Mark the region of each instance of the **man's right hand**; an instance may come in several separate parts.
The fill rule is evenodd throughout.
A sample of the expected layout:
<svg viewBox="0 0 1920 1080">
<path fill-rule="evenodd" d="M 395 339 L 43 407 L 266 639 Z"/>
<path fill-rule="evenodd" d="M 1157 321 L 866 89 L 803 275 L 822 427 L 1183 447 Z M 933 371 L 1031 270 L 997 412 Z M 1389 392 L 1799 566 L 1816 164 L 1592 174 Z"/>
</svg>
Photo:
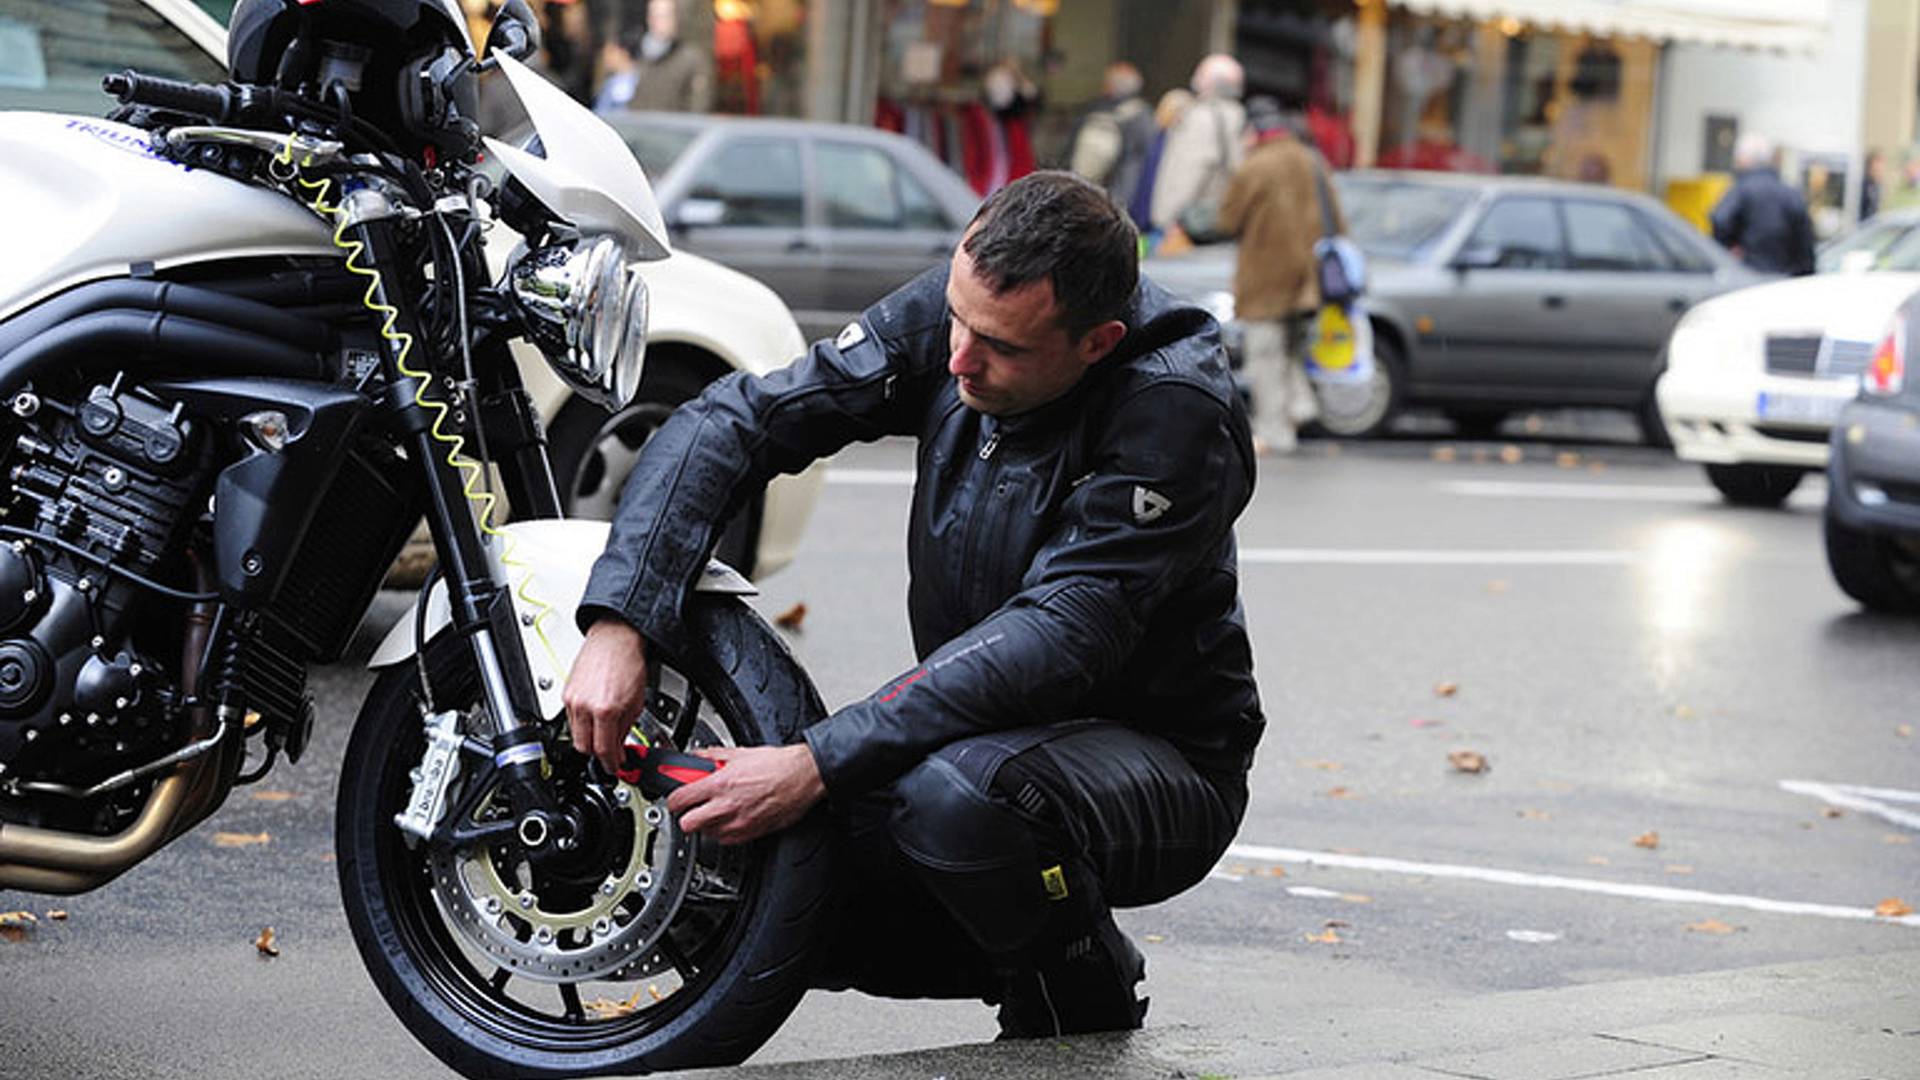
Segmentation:
<svg viewBox="0 0 1920 1080">
<path fill-rule="evenodd" d="M 624 737 L 646 703 L 647 672 L 644 637 L 633 627 L 617 619 L 603 618 L 590 628 L 562 693 L 574 747 L 599 759 L 610 772 L 621 765 Z"/>
</svg>

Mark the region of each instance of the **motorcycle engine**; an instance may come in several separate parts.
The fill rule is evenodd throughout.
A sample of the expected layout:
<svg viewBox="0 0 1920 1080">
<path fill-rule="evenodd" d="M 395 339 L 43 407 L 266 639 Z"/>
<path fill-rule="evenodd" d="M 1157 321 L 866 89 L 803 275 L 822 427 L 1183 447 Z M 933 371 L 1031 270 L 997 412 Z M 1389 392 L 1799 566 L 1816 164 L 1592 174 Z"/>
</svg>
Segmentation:
<svg viewBox="0 0 1920 1080">
<path fill-rule="evenodd" d="M 10 501 L 0 514 L 0 795 L 46 780 L 81 788 L 170 751 L 182 741 L 176 681 L 186 602 L 159 597 L 104 569 L 103 562 L 186 592 L 193 586 L 183 554 L 213 479 L 211 442 L 183 409 L 116 380 L 110 385 L 94 385 L 78 403 L 20 394 L 12 403 L 15 424 L 4 456 Z M 129 785 L 112 797 L 82 805 L 60 798 L 0 799 L 0 816 L 23 823 L 112 832 L 139 804 L 147 785 Z"/>
</svg>

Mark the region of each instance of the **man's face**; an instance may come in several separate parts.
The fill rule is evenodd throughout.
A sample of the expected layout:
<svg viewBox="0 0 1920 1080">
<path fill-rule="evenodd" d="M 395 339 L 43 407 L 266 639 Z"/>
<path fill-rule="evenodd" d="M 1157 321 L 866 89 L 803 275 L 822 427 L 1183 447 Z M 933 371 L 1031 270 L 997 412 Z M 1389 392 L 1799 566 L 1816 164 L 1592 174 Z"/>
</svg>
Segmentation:
<svg viewBox="0 0 1920 1080">
<path fill-rule="evenodd" d="M 672 39 L 677 37 L 677 9 L 673 0 L 651 0 L 647 9 L 647 27 L 650 34 L 659 39 Z"/>
<path fill-rule="evenodd" d="M 956 379 L 959 396 L 972 409 L 995 416 L 1009 416 L 1030 410 L 1064 395 L 1112 345 L 1097 349 L 1089 339 L 1101 336 L 1097 328 L 1076 345 L 1059 322 L 1052 285 L 1045 278 L 996 295 L 986 280 L 974 273 L 972 260 L 961 244 L 954 252 L 946 296 L 951 315 L 949 370 Z"/>
</svg>

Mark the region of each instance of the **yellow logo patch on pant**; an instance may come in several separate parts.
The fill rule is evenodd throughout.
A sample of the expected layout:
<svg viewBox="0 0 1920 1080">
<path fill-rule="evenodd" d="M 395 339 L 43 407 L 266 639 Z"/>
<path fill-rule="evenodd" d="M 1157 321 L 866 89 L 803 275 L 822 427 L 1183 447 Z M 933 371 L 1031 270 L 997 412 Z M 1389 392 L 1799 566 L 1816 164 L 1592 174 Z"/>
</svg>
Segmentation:
<svg viewBox="0 0 1920 1080">
<path fill-rule="evenodd" d="M 1053 901 L 1065 900 L 1069 894 L 1068 886 L 1062 867 L 1057 864 L 1043 870 L 1041 875 L 1044 888 L 1049 899 Z"/>
</svg>

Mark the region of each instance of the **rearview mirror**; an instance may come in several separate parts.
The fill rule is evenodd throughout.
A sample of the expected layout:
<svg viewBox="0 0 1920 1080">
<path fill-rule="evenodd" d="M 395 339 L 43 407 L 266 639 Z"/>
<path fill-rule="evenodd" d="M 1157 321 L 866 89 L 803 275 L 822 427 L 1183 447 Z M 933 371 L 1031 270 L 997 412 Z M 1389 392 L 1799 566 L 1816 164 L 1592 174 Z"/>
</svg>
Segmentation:
<svg viewBox="0 0 1920 1080">
<path fill-rule="evenodd" d="M 1502 263 L 1502 250 L 1496 246 L 1488 244 L 1466 246 L 1459 250 L 1449 265 L 1457 270 L 1498 268 Z"/>
<path fill-rule="evenodd" d="M 523 62 L 538 52 L 541 46 L 541 34 L 537 17 L 527 0 L 504 0 L 490 28 L 486 42 L 486 50 L 490 59 L 493 53 L 503 53 Z"/>
</svg>

